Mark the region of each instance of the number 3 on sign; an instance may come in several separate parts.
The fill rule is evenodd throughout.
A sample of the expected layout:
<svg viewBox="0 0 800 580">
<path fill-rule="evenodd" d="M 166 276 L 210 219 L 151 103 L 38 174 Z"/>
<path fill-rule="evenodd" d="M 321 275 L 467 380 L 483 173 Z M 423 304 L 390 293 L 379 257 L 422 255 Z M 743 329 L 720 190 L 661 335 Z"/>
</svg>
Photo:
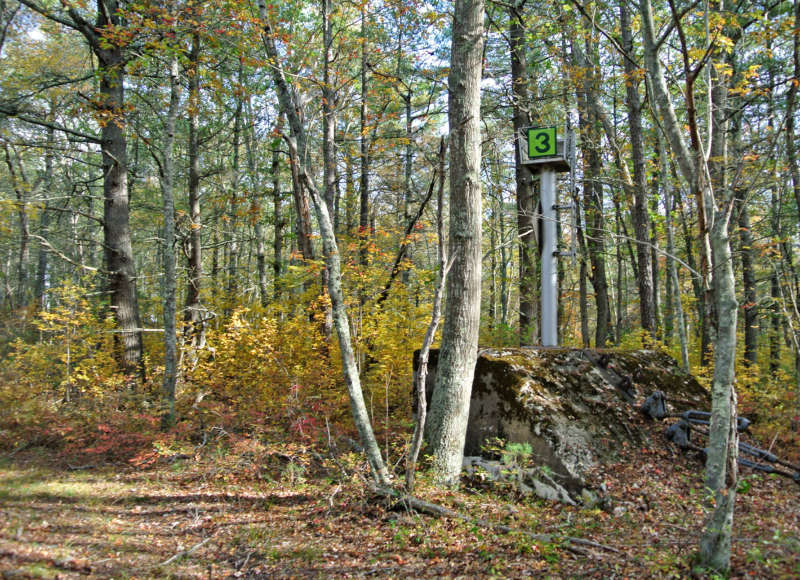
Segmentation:
<svg viewBox="0 0 800 580">
<path fill-rule="evenodd" d="M 555 127 L 550 127 L 546 128 L 528 128 L 528 157 L 533 158 L 556 156 L 556 150 L 557 136 Z"/>
</svg>

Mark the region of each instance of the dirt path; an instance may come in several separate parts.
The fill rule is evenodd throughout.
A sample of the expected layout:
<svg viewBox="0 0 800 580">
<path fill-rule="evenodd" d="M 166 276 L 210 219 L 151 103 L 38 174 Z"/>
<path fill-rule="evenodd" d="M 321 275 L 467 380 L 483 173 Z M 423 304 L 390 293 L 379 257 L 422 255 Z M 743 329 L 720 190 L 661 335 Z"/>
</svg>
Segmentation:
<svg viewBox="0 0 800 580">
<path fill-rule="evenodd" d="M 688 575 L 702 517 L 699 476 L 685 461 L 666 464 L 661 456 L 636 456 L 603 475 L 616 504 L 613 510 L 587 509 L 513 497 L 478 489 L 455 493 L 423 489 L 426 499 L 514 528 L 520 533 L 498 534 L 468 522 L 432 518 L 408 512 L 369 496 L 357 478 L 348 479 L 346 473 L 318 470 L 282 459 L 272 471 L 263 469 L 271 460 L 246 454 L 216 454 L 164 463 L 147 469 L 117 466 L 69 470 L 51 451 L 36 449 L 0 461 L 0 578 L 294 578 L 551 577 L 678 577 Z M 759 477 L 737 500 L 737 539 L 734 546 L 735 577 L 800 577 L 800 517 L 794 483 Z M 623 556 L 591 549 L 582 555 L 565 550 L 563 545 L 532 540 L 524 532 L 576 536 L 617 548 Z"/>
<path fill-rule="evenodd" d="M 179 464 L 149 471 L 113 468 L 70 470 L 42 467 L 34 461 L 0 463 L 0 570 L 3 578 L 121 578 L 328 577 L 401 577 L 481 575 L 497 571 L 485 546 L 467 541 L 471 533 L 455 522 L 430 522 L 420 516 L 386 511 L 351 493 L 343 493 L 341 484 L 316 482 L 227 484 L 219 473 L 206 479 L 202 470 Z M 476 559 L 473 548 L 487 551 Z M 513 567 L 504 564 L 500 567 L 509 573 Z M 523 565 L 530 571 L 531 561 Z"/>
</svg>

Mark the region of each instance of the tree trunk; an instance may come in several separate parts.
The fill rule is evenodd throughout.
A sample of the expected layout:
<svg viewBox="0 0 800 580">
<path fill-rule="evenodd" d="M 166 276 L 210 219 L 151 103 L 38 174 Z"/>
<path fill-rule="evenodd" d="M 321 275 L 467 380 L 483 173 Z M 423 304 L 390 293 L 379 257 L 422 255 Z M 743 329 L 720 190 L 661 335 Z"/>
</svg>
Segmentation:
<svg viewBox="0 0 800 580">
<path fill-rule="evenodd" d="M 322 93 L 323 149 L 323 169 L 324 197 L 330 215 L 334 215 L 334 204 L 336 169 L 335 150 L 335 107 L 336 93 L 331 81 L 330 68 L 332 57 L 332 43 L 331 0 L 321 0 L 322 23 L 323 29 L 323 51 L 324 57 Z"/>
<path fill-rule="evenodd" d="M 736 394 L 733 384 L 735 373 L 737 306 L 732 260 L 728 235 L 728 216 L 718 215 L 714 221 L 711 237 L 714 266 L 714 296 L 718 322 L 714 352 L 714 370 L 712 384 L 712 410 L 707 452 L 705 486 L 714 493 L 713 511 L 705 524 L 704 532 L 700 542 L 700 561 L 703 566 L 718 572 L 726 572 L 729 568 L 734 506 L 737 487 L 738 436 L 736 414 Z"/>
<path fill-rule="evenodd" d="M 279 303 L 281 296 L 281 287 L 280 278 L 283 272 L 283 260 L 282 256 L 283 240 L 283 230 L 285 223 L 282 211 L 282 197 L 280 189 L 280 180 L 279 176 L 280 164 L 280 159 L 279 144 L 276 139 L 273 143 L 271 172 L 272 177 L 273 215 L 274 238 L 273 239 L 273 298 L 276 303 Z M 278 132 L 282 131 L 281 130 L 283 118 L 281 115 L 278 122 Z"/>
<path fill-rule="evenodd" d="M 611 314 L 605 261 L 603 205 L 602 185 L 599 180 L 601 166 L 600 155 L 591 144 L 583 150 L 587 157 L 584 182 L 584 209 L 586 216 L 586 228 L 587 246 L 591 267 L 590 279 L 595 293 L 596 312 L 595 343 L 596 347 L 601 348 L 614 338 L 611 326 Z M 582 125 L 588 128 L 592 124 L 585 119 Z M 593 139 L 589 137 L 590 144 Z"/>
<path fill-rule="evenodd" d="M 480 314 L 481 270 L 481 192 L 480 169 L 481 144 L 480 137 L 480 85 L 482 68 L 484 4 L 482 0 L 455 0 L 448 101 L 449 109 L 448 117 L 451 132 L 450 145 L 450 231 L 449 254 L 455 260 L 447 282 L 447 300 L 439 367 L 432 401 L 430 439 L 435 477 L 441 483 L 448 485 L 456 483 L 460 474 L 472 383 L 476 359 Z"/>
<path fill-rule="evenodd" d="M 620 4 L 620 22 L 623 48 L 631 58 L 623 58 L 625 74 L 626 98 L 633 162 L 634 205 L 631 215 L 636 239 L 637 269 L 637 281 L 639 293 L 641 327 L 655 337 L 656 331 L 656 314 L 654 298 L 654 283 L 650 243 L 647 186 L 642 125 L 641 104 L 638 88 L 638 68 L 632 60 L 634 46 L 628 4 L 623 0 Z"/>
<path fill-rule="evenodd" d="M 272 64 L 270 69 L 281 109 L 289 124 L 290 134 L 287 139 L 290 149 L 297 159 L 304 161 L 296 166 L 299 178 L 311 195 L 320 228 L 327 267 L 330 273 L 329 286 L 333 319 L 339 341 L 343 370 L 350 400 L 354 422 L 359 432 L 372 473 L 379 485 L 385 486 L 389 484 L 389 475 L 373 432 L 366 407 L 353 351 L 347 312 L 342 290 L 340 257 L 327 204 L 321 197 L 310 178 L 305 159 L 296 153 L 305 146 L 306 135 L 295 96 L 286 80 L 280 61 L 267 11 L 265 0 L 259 0 L 258 6 L 263 28 L 262 38 L 266 54 Z"/>
<path fill-rule="evenodd" d="M 588 315 L 587 266 L 586 258 L 587 254 L 586 245 L 580 210 L 581 206 L 577 188 L 572 191 L 572 200 L 575 207 L 576 217 L 576 230 L 577 246 L 576 250 L 578 254 L 579 266 L 579 304 L 581 337 L 581 341 L 583 348 L 590 348 L 590 337 Z"/>
<path fill-rule="evenodd" d="M 199 169 L 199 146 L 198 124 L 200 101 L 200 72 L 199 68 L 200 52 L 200 39 L 198 31 L 192 34 L 192 44 L 189 52 L 188 83 L 188 100 L 187 111 L 189 124 L 188 145 L 188 182 L 187 186 L 189 218 L 188 247 L 186 253 L 188 267 L 185 306 L 184 321 L 186 325 L 184 329 L 184 336 L 194 349 L 202 347 L 205 341 L 205 325 L 203 318 L 200 296 L 203 272 L 202 267 L 202 222 L 199 187 L 200 180 Z"/>
<path fill-rule="evenodd" d="M 724 121 L 727 96 L 727 79 L 717 66 L 727 64 L 713 59 L 705 66 L 712 66 L 709 109 L 713 118 L 712 135 L 714 162 L 723 164 L 710 170 L 701 142 L 694 95 L 694 82 L 700 70 L 689 68 L 690 57 L 680 18 L 671 3 L 673 22 L 678 32 L 682 51 L 686 83 L 681 92 L 685 96 L 691 151 L 684 140 L 659 59 L 650 0 L 640 0 L 646 64 L 656 99 L 657 110 L 663 120 L 665 131 L 686 183 L 695 194 L 698 205 L 698 223 L 704 250 L 701 270 L 706 291 L 710 286 L 713 292 L 706 306 L 716 308 L 716 338 L 714 346 L 714 371 L 712 383 L 712 411 L 706 462 L 706 487 L 714 496 L 707 508 L 711 511 L 700 544 L 699 564 L 720 574 L 726 574 L 730 565 L 730 549 L 737 478 L 738 439 L 736 428 L 736 396 L 733 384 L 735 373 L 737 307 L 728 227 L 734 200 L 727 190 L 724 169 L 726 150 L 727 129 Z M 715 199 L 715 184 L 724 189 L 716 193 L 720 200 Z M 706 309 L 706 326 L 712 321 Z M 712 53 L 717 58 L 719 50 Z"/>
<path fill-rule="evenodd" d="M 583 57 L 583 52 L 575 40 L 572 51 L 574 62 L 585 69 L 582 75 L 582 87 L 577 96 L 579 112 L 579 127 L 584 158 L 583 203 L 585 218 L 585 230 L 586 246 L 591 268 L 589 277 L 595 292 L 596 313 L 595 346 L 601 348 L 614 339 L 611 321 L 611 315 L 605 259 L 605 240 L 603 210 L 603 196 L 602 185 L 599 180 L 602 168 L 602 161 L 599 152 L 601 134 L 600 130 L 601 116 L 593 103 L 596 97 L 598 81 L 596 67 L 589 59 Z M 593 49 L 588 39 L 586 54 L 591 55 Z"/>
<path fill-rule="evenodd" d="M 617 282 L 616 293 L 617 297 L 616 304 L 616 324 L 615 345 L 619 346 L 621 341 L 625 320 L 624 313 L 626 309 L 624 291 L 625 282 L 624 277 L 624 264 L 622 256 L 622 245 L 617 243 L 616 248 Z M 617 205 L 617 211 L 615 212 L 616 230 L 617 239 L 620 239 L 620 227 L 622 220 L 621 213 Z"/>
<path fill-rule="evenodd" d="M 361 7 L 361 36 L 362 44 L 361 49 L 360 78 L 361 82 L 360 117 L 360 126 L 361 136 L 359 141 L 360 165 L 359 191 L 360 197 L 359 222 L 359 264 L 362 270 L 366 268 L 368 261 L 368 246 L 367 241 L 369 237 L 369 178 L 370 150 L 367 114 L 367 102 L 368 94 L 367 81 L 368 75 L 366 17 L 366 2 Z M 363 287 L 360 292 L 360 298 L 362 305 L 365 299 Z"/>
<path fill-rule="evenodd" d="M 121 331 L 120 340 L 122 348 L 121 361 L 123 370 L 128 374 L 144 379 L 142 336 L 136 287 L 136 271 L 129 222 L 129 202 L 127 184 L 127 145 L 123 121 L 124 115 L 124 59 L 121 48 L 114 46 L 103 48 L 99 45 L 95 50 L 101 69 L 100 87 L 101 111 L 108 119 L 101 130 L 104 203 L 104 260 L 108 274 L 108 285 L 111 296 L 111 306 Z M 120 25 L 116 2 L 105 2 L 98 0 L 97 29 Z M 114 17 L 110 22 L 105 18 L 106 11 Z"/>
<path fill-rule="evenodd" d="M 792 180 L 792 189 L 795 199 L 798 222 L 800 222 L 800 168 L 797 161 L 795 118 L 795 112 L 797 107 L 798 81 L 800 77 L 800 34 L 792 34 L 793 81 L 788 84 L 786 100 L 786 130 L 785 135 L 787 163 Z M 800 0 L 794 0 L 794 14 L 795 28 L 800 22 Z"/>
<path fill-rule="evenodd" d="M 238 276 L 239 245 L 237 231 L 239 207 L 241 198 L 240 185 L 241 180 L 240 161 L 240 149 L 242 129 L 243 96 L 238 95 L 234 115 L 234 121 L 230 191 L 228 202 L 227 229 L 227 244 L 228 254 L 225 316 L 230 315 L 230 305 L 234 303 L 238 290 Z M 241 87 L 243 80 L 243 64 L 241 58 L 239 62 L 238 83 Z"/>
<path fill-rule="evenodd" d="M 177 376 L 176 301 L 175 218 L 175 213 L 173 189 L 174 179 L 173 147 L 175 138 L 175 130 L 180 101 L 180 83 L 177 58 L 170 62 L 170 102 L 166 122 L 163 146 L 162 176 L 161 183 L 164 225 L 163 240 L 164 280 L 163 291 L 164 353 L 164 374 L 162 386 L 163 408 L 162 424 L 166 427 L 172 427 L 176 422 L 175 407 L 175 389 Z"/>
<path fill-rule="evenodd" d="M 448 271 L 447 255 L 445 248 L 443 209 L 444 178 L 446 145 L 446 141 L 442 137 L 440 147 L 439 172 L 441 176 L 437 196 L 437 233 L 438 245 L 437 249 L 439 270 L 435 289 L 430 323 L 426 332 L 420 352 L 418 362 L 418 370 L 415 376 L 415 394 L 417 402 L 417 414 L 406 469 L 406 489 L 407 493 L 413 493 L 416 461 L 421 448 L 425 431 L 427 412 L 426 382 L 428 370 L 428 359 L 438 326 L 441 312 L 441 303 Z"/>
<path fill-rule="evenodd" d="M 668 274 L 673 290 L 673 309 L 675 313 L 681 352 L 681 362 L 683 370 L 689 373 L 689 365 L 688 340 L 682 303 L 681 288 L 676 262 L 674 258 L 675 254 L 674 238 L 672 220 L 674 207 L 672 183 L 669 177 L 669 172 L 667 152 L 663 137 L 659 135 L 658 145 L 664 196 L 665 210 L 665 226 L 667 241 L 667 266 Z"/>
<path fill-rule="evenodd" d="M 120 348 L 118 359 L 124 372 L 131 376 L 144 380 L 143 351 L 136 286 L 136 271 L 130 234 L 127 159 L 127 142 L 124 128 L 125 116 L 124 94 L 126 57 L 123 47 L 108 39 L 117 38 L 116 29 L 125 27 L 118 0 L 98 0 L 94 25 L 86 21 L 78 10 L 70 7 L 67 11 L 68 17 L 61 17 L 33 0 L 22 0 L 23 4 L 45 17 L 73 28 L 84 36 L 98 61 L 100 82 L 99 94 L 95 101 L 98 117 L 103 120 L 100 137 L 102 160 L 104 205 L 104 263 L 107 274 L 106 284 L 110 297 L 110 307 L 114 314 L 120 333 L 115 337 Z M 103 34 L 108 31 L 115 32 L 107 39 Z"/>
<path fill-rule="evenodd" d="M 745 345 L 744 358 L 748 365 L 753 367 L 757 365 L 759 326 L 759 314 L 754 261 L 755 253 L 749 212 L 742 188 L 735 188 L 738 214 L 739 238 L 739 247 L 742 266 L 742 279 L 744 287 L 744 341 Z"/>
<path fill-rule="evenodd" d="M 409 89 L 403 96 L 405 109 L 406 131 L 406 139 L 404 165 L 404 197 L 403 201 L 404 219 L 404 225 L 408 224 L 412 218 L 411 207 L 412 196 L 413 154 L 412 144 L 413 142 L 412 109 L 412 91 Z M 410 238 L 406 237 L 403 242 L 407 246 L 406 251 L 406 260 L 413 265 L 413 245 Z M 402 275 L 402 283 L 407 286 L 410 281 L 411 269 L 405 268 Z"/>
<path fill-rule="evenodd" d="M 336 124 L 335 107 L 336 93 L 331 81 L 330 66 L 332 59 L 332 43 L 331 0 L 322 0 L 321 5 L 323 32 L 323 85 L 322 90 L 323 132 L 323 178 L 324 188 L 323 195 L 329 215 L 335 216 L 334 205 L 336 190 L 336 155 L 335 128 Z M 323 334 L 328 341 L 332 331 L 332 313 L 327 308 L 323 325 Z M 323 273 L 323 293 L 329 285 L 330 272 L 327 268 Z"/>
<path fill-rule="evenodd" d="M 16 207 L 20 233 L 16 272 L 16 289 L 14 293 L 14 306 L 20 308 L 24 306 L 27 298 L 27 265 L 29 254 L 29 245 L 30 241 L 29 222 L 27 210 L 27 202 L 25 198 L 25 191 L 28 187 L 22 174 L 17 169 L 8 144 L 4 141 L 3 146 L 6 164 L 8 168 L 11 184 L 16 196 Z"/>
<path fill-rule="evenodd" d="M 308 197 L 306 190 L 300 176 L 300 164 L 303 162 L 296 149 L 290 147 L 289 152 L 289 163 L 292 180 L 293 199 L 294 203 L 296 219 L 295 224 L 295 232 L 299 249 L 302 257 L 304 261 L 309 261 L 314 259 L 314 253 L 311 241 L 311 237 L 313 233 L 311 222 L 310 209 Z M 288 144 L 288 138 L 285 134 L 286 139 Z"/>
<path fill-rule="evenodd" d="M 519 147 L 514 146 L 517 214 L 517 233 L 519 240 L 519 293 L 520 307 L 519 322 L 520 328 L 519 341 L 521 347 L 536 344 L 535 322 L 537 302 L 536 283 L 533 262 L 533 258 L 537 255 L 535 206 L 531 172 L 522 163 Z M 514 5 L 509 5 L 509 37 L 510 51 L 514 140 L 518 139 L 521 131 L 530 124 L 530 116 L 528 112 L 529 100 L 527 83 L 529 82 L 525 52 L 525 30 L 522 20 L 521 10 L 525 0 L 519 1 Z"/>
<path fill-rule="evenodd" d="M 49 250 L 45 244 L 40 244 L 38 252 L 37 269 L 35 288 L 34 292 L 37 308 L 44 309 L 46 304 L 46 295 L 48 282 Z M 44 186 L 47 193 L 52 196 L 54 184 L 53 154 L 55 143 L 54 130 L 51 126 L 47 131 L 47 144 L 45 158 Z M 47 202 L 44 202 L 41 211 L 39 227 L 39 234 L 47 240 L 49 233 L 49 227 L 51 215 Z"/>
<path fill-rule="evenodd" d="M 251 209 L 254 213 L 252 218 L 253 230 L 253 237 L 255 238 L 257 283 L 259 291 L 259 300 L 262 307 L 267 307 L 269 300 L 267 281 L 266 248 L 263 227 L 263 219 L 262 200 L 264 196 L 262 192 L 261 181 L 258 173 L 256 157 L 257 153 L 255 131 L 251 106 L 248 100 L 248 126 L 245 131 L 245 140 L 250 189 L 250 199 Z M 276 223 L 275 228 L 279 229 Z"/>
</svg>

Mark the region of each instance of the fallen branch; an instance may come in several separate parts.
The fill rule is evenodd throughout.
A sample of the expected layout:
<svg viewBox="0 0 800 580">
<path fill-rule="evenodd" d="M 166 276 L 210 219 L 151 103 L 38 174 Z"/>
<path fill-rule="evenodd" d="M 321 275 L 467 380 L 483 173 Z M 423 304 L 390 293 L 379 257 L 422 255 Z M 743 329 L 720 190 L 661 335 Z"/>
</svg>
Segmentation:
<svg viewBox="0 0 800 580">
<path fill-rule="evenodd" d="M 167 566 L 173 562 L 191 554 L 203 546 L 211 540 L 214 536 L 214 533 L 212 535 L 191 547 L 185 550 L 180 551 L 165 561 L 157 566 Z"/>
<path fill-rule="evenodd" d="M 74 471 L 87 470 L 98 468 L 104 465 L 100 463 L 93 463 L 95 464 L 76 465 L 68 464 L 66 468 L 70 471 Z"/>
<path fill-rule="evenodd" d="M 29 448 L 34 445 L 32 441 L 28 441 L 19 444 L 16 448 L 6 455 L 7 459 L 13 458 L 16 454 Z"/>
</svg>

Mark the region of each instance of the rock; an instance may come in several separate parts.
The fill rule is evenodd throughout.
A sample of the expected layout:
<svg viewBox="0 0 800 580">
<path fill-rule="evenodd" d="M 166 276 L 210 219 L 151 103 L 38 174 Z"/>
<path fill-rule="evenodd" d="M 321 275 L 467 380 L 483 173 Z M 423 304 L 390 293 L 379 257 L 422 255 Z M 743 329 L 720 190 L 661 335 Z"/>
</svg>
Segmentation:
<svg viewBox="0 0 800 580">
<path fill-rule="evenodd" d="M 659 390 L 656 390 L 649 396 L 647 398 L 640 408 L 640 409 L 644 414 L 653 419 L 662 419 L 668 415 L 666 404 L 666 398 L 663 392 Z"/>
<path fill-rule="evenodd" d="M 516 465 L 509 465 L 497 460 L 491 460 L 478 456 L 465 456 L 463 460 L 464 473 L 470 477 L 482 477 L 494 482 L 499 482 L 508 484 L 523 494 L 534 494 L 543 499 L 561 502 L 570 505 L 577 505 L 567 490 L 552 479 L 543 468 L 537 467 L 525 469 Z"/>
<path fill-rule="evenodd" d="M 587 488 L 582 488 L 580 495 L 580 499 L 585 508 L 590 509 L 597 507 L 600 502 L 600 497 L 596 493 L 592 491 Z"/>
<path fill-rule="evenodd" d="M 523 482 L 532 486 L 534 491 L 538 497 L 571 505 L 576 505 L 576 502 L 565 488 L 556 482 L 540 467 L 525 470 Z"/>
<path fill-rule="evenodd" d="M 690 426 L 688 422 L 682 419 L 668 427 L 665 431 L 665 435 L 667 439 L 675 444 L 682 449 L 686 449 L 690 446 L 689 437 Z"/>
<path fill-rule="evenodd" d="M 507 348 L 503 349 L 482 349 L 479 353 L 472 390 L 465 455 L 480 456 L 486 440 L 497 437 L 507 442 L 531 444 L 533 463 L 548 467 L 554 481 L 576 497 L 585 486 L 583 477 L 599 461 L 613 458 L 624 445 L 641 446 L 649 441 L 650 429 L 637 408 L 650 393 L 660 389 L 673 408 L 671 412 L 710 408 L 710 395 L 693 377 L 683 372 L 673 359 L 661 352 L 648 350 L 632 351 L 550 348 Z M 428 380 L 426 386 L 429 400 L 435 382 L 438 351 L 430 352 Z"/>
</svg>

